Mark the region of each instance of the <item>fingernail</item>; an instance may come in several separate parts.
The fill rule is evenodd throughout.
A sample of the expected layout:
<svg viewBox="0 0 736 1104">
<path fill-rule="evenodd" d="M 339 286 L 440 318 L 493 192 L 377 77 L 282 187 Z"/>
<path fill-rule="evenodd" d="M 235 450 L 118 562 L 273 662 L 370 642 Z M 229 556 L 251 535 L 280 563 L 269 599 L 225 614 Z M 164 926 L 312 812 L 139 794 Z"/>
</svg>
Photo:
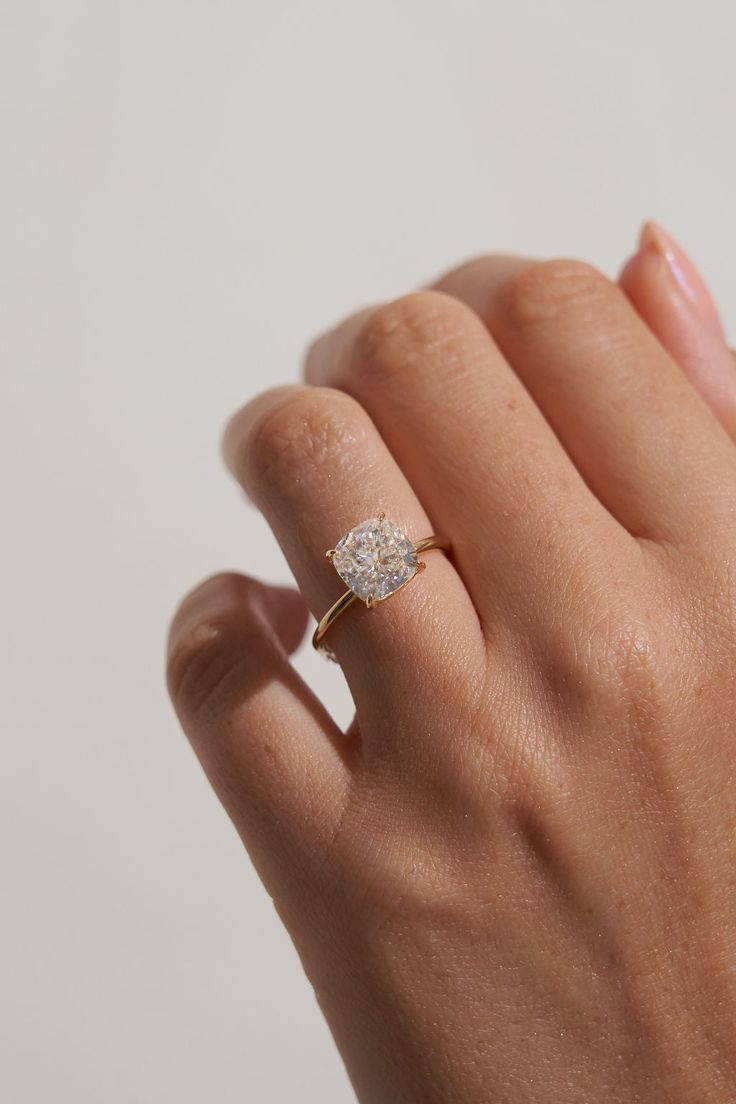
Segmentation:
<svg viewBox="0 0 736 1104">
<path fill-rule="evenodd" d="M 705 325 L 721 339 L 725 337 L 724 330 L 716 304 L 703 278 L 689 257 L 674 239 L 660 225 L 653 221 L 648 221 L 642 229 L 640 237 L 640 249 L 653 249 L 663 258 L 674 282 Z"/>
</svg>

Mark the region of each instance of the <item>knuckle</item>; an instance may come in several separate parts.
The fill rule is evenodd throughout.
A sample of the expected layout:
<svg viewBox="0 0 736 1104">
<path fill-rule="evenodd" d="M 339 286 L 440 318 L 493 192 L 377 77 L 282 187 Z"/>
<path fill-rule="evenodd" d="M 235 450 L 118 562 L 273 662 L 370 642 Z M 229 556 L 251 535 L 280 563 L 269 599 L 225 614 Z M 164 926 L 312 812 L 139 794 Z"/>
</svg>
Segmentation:
<svg viewBox="0 0 736 1104">
<path fill-rule="evenodd" d="M 361 902 L 362 922 L 365 926 L 365 934 L 371 933 L 380 944 L 389 933 L 410 929 L 415 931 L 425 923 L 430 926 L 435 922 L 438 914 L 446 910 L 448 899 L 457 902 L 457 888 L 451 865 L 435 853 L 430 856 L 424 844 L 406 837 L 401 847 L 384 846 L 382 854 L 378 855 L 378 845 L 370 855 L 363 848 L 360 884 L 354 888 Z M 355 875 L 351 870 L 347 875 L 348 880 L 354 882 Z"/>
<path fill-rule="evenodd" d="M 244 467 L 258 482 L 297 485 L 309 474 L 328 465 L 332 472 L 355 453 L 355 448 L 365 437 L 365 417 L 357 402 L 342 392 L 326 388 L 314 388 L 289 396 L 269 411 L 257 426 L 248 445 Z"/>
<path fill-rule="evenodd" d="M 214 702 L 236 674 L 242 678 L 254 666 L 263 646 L 263 636 L 256 618 L 238 617 L 236 603 L 246 602 L 249 581 L 235 576 L 218 576 L 204 584 L 184 600 L 172 623 L 166 668 L 167 681 L 171 698 L 178 711 L 190 718 L 197 715 Z"/>
<path fill-rule="evenodd" d="M 521 327 L 553 321 L 574 311 L 587 310 L 609 299 L 615 289 L 609 280 L 593 266 L 579 260 L 553 260 L 535 264 L 510 278 L 500 290 L 498 304 L 500 310 L 511 325 Z"/>
<path fill-rule="evenodd" d="M 446 836 L 447 820 L 441 833 L 426 814 L 426 793 L 403 794 L 397 806 L 398 794 L 394 783 L 374 777 L 365 785 L 357 785 L 348 815 L 343 818 L 341 832 L 332 849 L 330 858 L 334 878 L 350 891 L 365 932 L 374 931 L 381 942 L 381 933 L 426 922 L 429 927 L 439 914 L 447 910 L 449 901 L 457 903 L 465 880 L 457 862 L 457 851 L 471 848 L 475 829 L 466 809 L 460 810 L 451 839 Z M 485 805 L 480 815 L 486 816 Z"/>
<path fill-rule="evenodd" d="M 470 325 L 480 325 L 474 314 L 457 299 L 438 291 L 422 291 L 403 297 L 376 310 L 362 326 L 355 340 L 352 362 L 353 373 L 376 379 L 381 384 L 395 376 L 404 376 L 408 370 L 422 371 L 431 355 L 453 356 Z"/>
<path fill-rule="evenodd" d="M 226 622 L 221 619 L 210 617 L 198 622 L 187 630 L 172 648 L 168 659 L 167 676 L 170 693 L 175 705 L 189 716 L 200 713 L 206 702 L 210 701 L 239 661 L 239 657 L 233 632 Z"/>
<path fill-rule="evenodd" d="M 663 699 L 663 688 L 672 659 L 665 654 L 664 636 L 634 612 L 616 614 L 608 614 L 604 621 L 592 627 L 587 644 L 589 678 L 596 700 L 608 703 L 610 707 L 624 710 L 628 719 L 638 724 L 642 717 L 652 719 L 658 712 Z"/>
<path fill-rule="evenodd" d="M 635 617 L 631 617 L 616 622 L 598 639 L 598 653 L 608 670 L 612 671 L 617 679 L 628 686 L 651 685 L 653 673 L 657 670 L 659 664 L 657 643 L 650 629 Z"/>
</svg>

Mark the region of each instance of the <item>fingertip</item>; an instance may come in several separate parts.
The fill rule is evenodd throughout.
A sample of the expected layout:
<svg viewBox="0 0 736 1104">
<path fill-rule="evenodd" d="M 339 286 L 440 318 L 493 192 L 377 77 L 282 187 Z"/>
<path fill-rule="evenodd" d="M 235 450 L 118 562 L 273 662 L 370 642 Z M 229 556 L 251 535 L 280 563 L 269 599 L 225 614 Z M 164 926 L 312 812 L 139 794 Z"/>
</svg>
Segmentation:
<svg viewBox="0 0 736 1104">
<path fill-rule="evenodd" d="M 702 278 L 681 249 L 660 225 L 648 219 L 641 229 L 638 249 L 623 267 L 619 276 L 619 284 L 634 308 L 665 348 L 729 433 L 734 434 L 734 416 L 736 409 L 736 378 L 733 371 L 733 360 L 725 344 L 722 327 L 714 301 Z"/>
<path fill-rule="evenodd" d="M 726 338 L 719 311 L 710 288 L 692 259 L 679 243 L 659 222 L 649 219 L 642 226 L 639 239 L 639 252 L 654 254 L 660 258 L 669 279 L 688 303 L 703 325 L 722 341 Z"/>
<path fill-rule="evenodd" d="M 656 245 L 661 228 L 653 219 L 646 219 L 642 224 L 639 233 L 638 243 L 641 250 L 651 245 Z"/>
</svg>

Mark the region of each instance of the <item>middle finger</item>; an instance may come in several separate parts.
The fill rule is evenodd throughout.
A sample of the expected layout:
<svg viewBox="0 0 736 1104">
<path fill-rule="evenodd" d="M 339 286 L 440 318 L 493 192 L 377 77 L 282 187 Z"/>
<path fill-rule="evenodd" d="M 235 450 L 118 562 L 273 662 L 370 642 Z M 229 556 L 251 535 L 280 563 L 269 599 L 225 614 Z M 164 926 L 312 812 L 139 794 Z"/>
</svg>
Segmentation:
<svg viewBox="0 0 736 1104">
<path fill-rule="evenodd" d="M 282 548 L 306 601 L 317 618 L 347 589 L 324 555 L 349 529 L 383 511 L 413 542 L 430 535 L 433 529 L 413 491 L 364 410 L 353 400 L 331 389 L 294 386 L 273 389 L 252 400 L 232 419 L 225 436 L 225 453 L 231 470 L 266 518 Z M 462 673 L 454 667 L 473 658 L 473 641 L 479 643 L 475 653 L 479 662 L 483 653 L 476 611 L 451 561 L 439 550 L 421 555 L 427 568 L 422 576 L 369 611 L 361 600 L 353 603 L 329 630 L 327 643 L 334 649 L 363 719 L 394 701 L 405 703 L 408 694 L 407 673 L 417 671 L 424 682 L 421 693 L 430 701 L 449 692 Z"/>
</svg>

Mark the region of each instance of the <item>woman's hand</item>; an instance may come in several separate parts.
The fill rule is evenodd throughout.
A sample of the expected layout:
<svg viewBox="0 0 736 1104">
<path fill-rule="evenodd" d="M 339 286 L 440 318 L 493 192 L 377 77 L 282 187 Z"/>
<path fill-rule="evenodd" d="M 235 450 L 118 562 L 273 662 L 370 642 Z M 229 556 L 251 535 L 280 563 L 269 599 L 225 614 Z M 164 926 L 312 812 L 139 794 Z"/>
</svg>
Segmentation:
<svg viewBox="0 0 736 1104">
<path fill-rule="evenodd" d="M 288 662 L 305 629 L 306 609 L 297 594 L 232 575 L 209 580 L 185 600 L 172 626 L 168 677 L 179 716 L 293 937 L 362 1102 L 373 1104 L 570 1104 L 599 1102 L 725 1103 L 736 1099 L 736 936 L 734 755 L 736 694 L 736 368 L 700 290 L 679 282 L 669 241 L 651 228 L 618 287 L 586 264 L 487 257 L 449 275 L 434 289 L 364 312 L 311 347 L 306 386 L 278 388 L 249 403 L 230 424 L 225 447 L 233 473 L 266 516 L 290 562 L 307 606 L 319 617 L 344 588 L 323 555 L 347 529 L 382 510 L 414 539 L 439 531 L 452 538 L 452 557 L 430 551 L 424 574 L 372 611 L 357 602 L 330 629 L 330 641 L 355 697 L 356 721 L 343 735 Z"/>
</svg>

